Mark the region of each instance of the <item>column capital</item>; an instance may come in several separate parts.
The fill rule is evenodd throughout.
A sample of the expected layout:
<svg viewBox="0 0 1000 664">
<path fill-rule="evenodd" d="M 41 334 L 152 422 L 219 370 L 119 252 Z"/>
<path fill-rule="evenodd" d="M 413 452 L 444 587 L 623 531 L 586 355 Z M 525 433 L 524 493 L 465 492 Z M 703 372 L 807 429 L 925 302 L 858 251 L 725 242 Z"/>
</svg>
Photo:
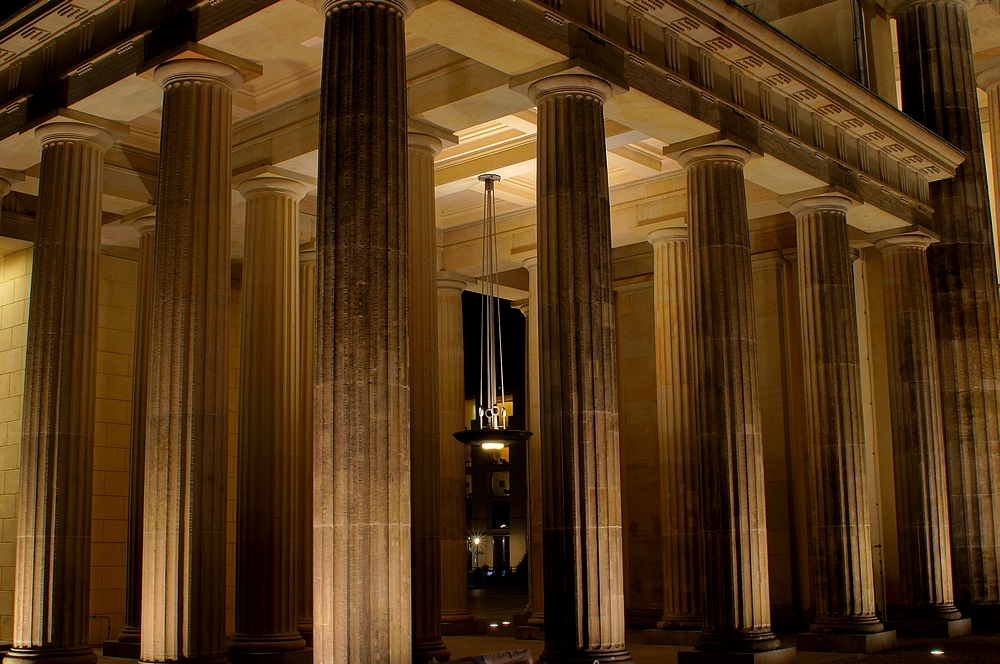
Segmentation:
<svg viewBox="0 0 1000 664">
<path fill-rule="evenodd" d="M 404 19 L 407 18 L 415 11 L 416 5 L 414 0 L 365 0 L 364 4 L 380 5 L 400 13 Z M 322 15 L 326 16 L 332 12 L 337 11 L 342 7 L 346 5 L 358 5 L 363 4 L 357 0 L 315 0 L 315 5 L 317 9 Z"/>
<path fill-rule="evenodd" d="M 315 243 L 310 242 L 300 247 L 299 254 L 299 260 L 300 264 L 308 264 L 312 263 L 315 264 L 317 255 Z"/>
<path fill-rule="evenodd" d="M 443 148 L 443 143 L 439 138 L 420 132 L 411 130 L 407 132 L 407 142 L 409 148 L 423 149 L 432 153 L 435 157 L 440 154 Z"/>
<path fill-rule="evenodd" d="M 4 179 L 0 178 L 0 200 L 10 192 L 12 187 L 11 183 Z"/>
<path fill-rule="evenodd" d="M 243 74 L 236 68 L 228 64 L 215 60 L 203 58 L 178 58 L 159 65 L 154 69 L 154 79 L 163 89 L 174 83 L 184 81 L 199 81 L 219 83 L 227 87 L 234 92 L 242 86 L 244 82 Z"/>
<path fill-rule="evenodd" d="M 988 92 L 1000 85 L 1000 56 L 994 56 L 976 61 L 976 80 L 979 87 Z"/>
<path fill-rule="evenodd" d="M 934 2 L 939 4 L 943 0 L 885 0 L 884 4 L 884 8 L 887 14 L 894 17 L 902 10 L 910 6 L 918 4 L 924 4 Z M 977 0 L 945 0 L 949 4 L 962 5 L 970 10 L 977 2 Z"/>
<path fill-rule="evenodd" d="M 538 104 L 542 99 L 554 96 L 575 96 L 593 99 L 603 105 L 612 96 L 613 88 L 612 84 L 599 77 L 588 74 L 568 73 L 560 73 L 541 78 L 528 85 L 527 94 L 534 104 Z"/>
<path fill-rule="evenodd" d="M 303 199 L 308 189 L 305 184 L 289 178 L 274 176 L 260 176 L 245 181 L 239 185 L 239 192 L 245 199 L 256 194 L 271 193 L 284 194 L 297 200 Z"/>
<path fill-rule="evenodd" d="M 925 250 L 932 244 L 938 241 L 938 240 L 925 233 L 918 232 L 916 233 L 906 233 L 882 238 L 875 241 L 874 245 L 879 251 L 883 253 L 890 249 L 901 248 L 909 248 Z"/>
<path fill-rule="evenodd" d="M 439 273 L 437 280 L 437 286 L 439 290 L 456 290 L 463 292 L 467 286 L 467 282 L 446 273 Z"/>
<path fill-rule="evenodd" d="M 675 158 L 684 169 L 696 163 L 703 161 L 728 161 L 737 162 L 742 166 L 748 162 L 752 155 L 750 151 L 736 145 L 725 143 L 715 143 L 691 148 L 683 151 Z"/>
<path fill-rule="evenodd" d="M 664 242 L 675 241 L 680 241 L 685 242 L 689 240 L 689 235 L 687 227 L 670 227 L 668 228 L 661 228 L 655 229 L 646 234 L 646 241 L 653 246 Z"/>
<path fill-rule="evenodd" d="M 78 122 L 56 121 L 43 124 L 35 129 L 35 136 L 42 144 L 43 148 L 50 144 L 58 142 L 89 143 L 98 147 L 103 151 L 107 151 L 114 144 L 115 140 L 111 133 L 102 128 L 89 124 Z"/>
<path fill-rule="evenodd" d="M 810 196 L 794 201 L 789 204 L 789 210 L 794 216 L 798 217 L 802 214 L 818 210 L 825 211 L 845 212 L 856 204 L 854 201 L 846 196 L 835 194 L 823 194 L 821 195 Z"/>
<path fill-rule="evenodd" d="M 530 271 L 537 268 L 538 262 L 537 254 L 532 256 L 529 256 L 523 259 L 522 264 L 524 268 Z"/>
<path fill-rule="evenodd" d="M 141 236 L 154 233 L 155 229 L 156 219 L 155 215 L 148 215 L 140 218 L 132 222 L 132 226 Z"/>
</svg>

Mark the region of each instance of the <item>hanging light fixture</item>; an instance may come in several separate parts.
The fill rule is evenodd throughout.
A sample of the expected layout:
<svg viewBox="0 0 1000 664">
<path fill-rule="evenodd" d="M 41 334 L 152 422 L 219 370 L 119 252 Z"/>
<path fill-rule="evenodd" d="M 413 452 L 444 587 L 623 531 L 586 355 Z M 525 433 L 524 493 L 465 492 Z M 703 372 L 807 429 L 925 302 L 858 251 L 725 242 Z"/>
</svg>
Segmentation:
<svg viewBox="0 0 1000 664">
<path fill-rule="evenodd" d="M 502 449 L 509 444 L 526 441 L 533 433 L 527 431 L 508 428 L 507 396 L 503 376 L 502 336 L 500 329 L 500 310 L 495 193 L 495 184 L 502 178 L 495 174 L 483 174 L 478 178 L 484 185 L 483 273 L 484 277 L 481 312 L 480 386 L 477 396 L 477 412 L 478 428 L 455 432 L 454 437 L 464 444 L 479 445 L 486 450 Z"/>
</svg>

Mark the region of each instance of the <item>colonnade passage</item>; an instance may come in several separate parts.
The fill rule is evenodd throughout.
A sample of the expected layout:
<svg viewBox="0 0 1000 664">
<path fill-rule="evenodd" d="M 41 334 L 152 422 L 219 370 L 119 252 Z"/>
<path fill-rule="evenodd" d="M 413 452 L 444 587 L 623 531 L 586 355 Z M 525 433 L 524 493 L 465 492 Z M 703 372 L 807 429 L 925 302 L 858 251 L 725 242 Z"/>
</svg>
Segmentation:
<svg viewBox="0 0 1000 664">
<path fill-rule="evenodd" d="M 518 401 L 533 436 L 524 449 L 526 605 L 517 615 L 519 642 L 547 664 L 633 662 L 631 643 L 680 646 L 678 662 L 793 662 L 799 651 L 870 653 L 896 648 L 897 634 L 953 638 L 1000 623 L 1000 405 L 997 273 L 968 11 L 958 0 L 905 0 L 888 8 L 897 21 L 903 113 L 963 151 L 955 175 L 927 185 L 933 222 L 862 232 L 864 197 L 834 181 L 775 195 L 774 232 L 750 212 L 766 151 L 745 132 L 723 130 L 658 146 L 676 172 L 654 205 L 680 209 L 618 231 L 614 221 L 631 200 L 613 178 L 624 144 L 613 143 L 643 108 L 621 74 L 580 57 L 507 72 L 495 103 L 534 133 L 508 140 L 535 168 L 533 222 L 525 233 L 503 236 L 506 293 L 523 295 L 525 387 Z M 0 387 L 22 397 L 8 664 L 96 664 L 91 581 L 102 578 L 108 530 L 93 511 L 106 453 L 96 442 L 109 383 L 99 355 L 125 337 L 109 335 L 102 233 L 130 227 L 139 244 L 130 271 L 129 352 L 123 559 L 124 622 L 103 640 L 103 654 L 159 663 L 307 664 L 444 662 L 457 653 L 448 638 L 484 629 L 468 602 L 467 450 L 451 434 L 468 426 L 462 293 L 478 290 L 476 279 L 448 269 L 449 250 L 480 241 L 473 217 L 460 239 L 445 244 L 437 203 L 449 169 L 464 165 L 452 150 L 478 135 L 411 116 L 413 43 L 406 35 L 416 0 L 320 0 L 324 27 L 315 130 L 316 177 L 268 164 L 234 168 L 235 121 L 258 72 L 253 63 L 204 47 L 162 58 L 148 74 L 162 90 L 154 208 L 127 221 L 105 219 L 106 159 L 131 129 L 124 124 L 64 108 L 31 128 L 38 144 L 37 199 L 22 373 Z M 233 202 L 243 200 L 246 224 L 234 235 Z M 0 199 L 20 181 L 0 170 Z M 1000 75 L 985 78 L 995 108 Z M 567 23 L 550 11 L 549 27 Z"/>
</svg>

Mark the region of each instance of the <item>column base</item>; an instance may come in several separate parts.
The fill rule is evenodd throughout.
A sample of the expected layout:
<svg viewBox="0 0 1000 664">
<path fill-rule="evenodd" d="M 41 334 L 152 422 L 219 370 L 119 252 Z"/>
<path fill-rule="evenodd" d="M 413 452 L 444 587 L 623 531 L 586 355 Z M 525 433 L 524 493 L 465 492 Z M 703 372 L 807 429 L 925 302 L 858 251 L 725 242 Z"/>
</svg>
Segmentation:
<svg viewBox="0 0 1000 664">
<path fill-rule="evenodd" d="M 463 635 L 484 634 L 487 630 L 487 621 L 478 619 L 472 619 L 467 621 L 455 622 L 441 622 L 441 632 L 442 636 L 456 636 Z"/>
<path fill-rule="evenodd" d="M 412 660 L 414 664 L 425 664 L 432 661 L 439 662 L 444 662 L 450 659 L 451 653 L 440 638 L 435 642 L 430 642 L 421 644 L 413 643 L 413 656 Z"/>
<path fill-rule="evenodd" d="M 313 644 L 313 625 L 312 621 L 299 620 L 298 625 L 298 630 L 302 638 L 306 642 L 306 647 L 311 648 Z"/>
<path fill-rule="evenodd" d="M 893 630 L 886 630 L 881 632 L 871 633 L 816 633 L 808 632 L 797 635 L 797 647 L 798 651 L 853 653 L 874 653 L 894 649 L 897 644 L 897 633 Z"/>
<path fill-rule="evenodd" d="M 543 611 L 539 610 L 535 610 L 528 619 L 527 621 L 527 625 L 544 628 L 545 623 Z"/>
<path fill-rule="evenodd" d="M 35 647 L 18 648 L 12 646 L 7 652 L 4 658 L 4 664 L 96 664 L 98 656 L 90 646 L 75 648 Z"/>
<path fill-rule="evenodd" d="M 138 659 L 140 656 L 140 642 L 124 642 L 120 640 L 114 640 L 112 641 L 104 641 L 103 646 L 103 656 L 133 659 Z"/>
<path fill-rule="evenodd" d="M 313 648 L 304 648 L 300 650 L 272 652 L 259 652 L 227 651 L 228 660 L 233 664 L 312 664 L 313 658 Z"/>
<path fill-rule="evenodd" d="M 677 664 L 784 664 L 796 661 L 796 648 L 792 647 L 763 651 L 724 652 L 716 651 L 681 651 L 677 653 Z"/>
<path fill-rule="evenodd" d="M 656 629 L 648 629 L 643 631 L 643 643 L 647 645 L 693 646 L 698 644 L 701 634 L 701 630 L 680 630 L 662 629 L 658 628 Z"/>
<path fill-rule="evenodd" d="M 602 650 L 572 650 L 568 652 L 552 649 L 546 646 L 536 664 L 603 664 L 607 663 L 624 664 L 636 664 L 626 648 L 621 648 Z"/>
<path fill-rule="evenodd" d="M 515 634 L 515 638 L 519 640 L 536 640 L 545 641 L 545 628 L 532 625 L 522 625 L 516 627 Z"/>
<path fill-rule="evenodd" d="M 955 620 L 899 620 L 887 622 L 887 629 L 894 630 L 901 636 L 909 636 L 933 638 L 952 638 L 973 633 L 972 621 L 969 617 Z"/>
</svg>

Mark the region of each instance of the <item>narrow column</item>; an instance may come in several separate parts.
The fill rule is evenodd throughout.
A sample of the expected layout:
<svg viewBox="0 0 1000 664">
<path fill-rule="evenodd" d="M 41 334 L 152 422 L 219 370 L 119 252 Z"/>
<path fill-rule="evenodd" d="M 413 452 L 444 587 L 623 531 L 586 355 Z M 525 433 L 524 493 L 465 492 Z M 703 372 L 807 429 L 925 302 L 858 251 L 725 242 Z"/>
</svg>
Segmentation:
<svg viewBox="0 0 1000 664">
<path fill-rule="evenodd" d="M 26 353 L 14 594 L 13 646 L 4 658 L 9 663 L 20 661 L 85 664 L 98 661 L 89 643 L 89 613 L 93 453 L 95 424 L 98 309 L 98 274 L 102 219 L 103 157 L 115 140 L 107 131 L 87 124 L 55 122 L 37 128 L 34 135 L 42 142 L 37 219 Z"/>
<path fill-rule="evenodd" d="M 441 539 L 442 629 L 445 634 L 456 634 L 476 631 L 473 617 L 468 608 L 467 584 L 468 566 L 468 549 L 466 515 L 466 461 L 468 448 L 453 437 L 453 433 L 468 428 L 465 419 L 464 346 L 462 299 L 465 282 L 440 276 L 437 282 L 438 346 L 439 372 L 440 471 Z"/>
<path fill-rule="evenodd" d="M 526 258 L 523 263 L 529 274 L 529 295 L 527 317 L 527 412 L 526 425 L 533 434 L 526 443 L 527 449 L 527 498 L 529 569 L 529 600 L 525 612 L 528 616 L 527 624 L 531 628 L 523 635 L 533 638 L 544 638 L 544 603 L 543 498 L 542 444 L 540 363 L 539 358 L 539 328 L 538 263 L 537 256 Z"/>
<path fill-rule="evenodd" d="M 543 479 L 546 640 L 540 662 L 632 662 L 625 643 L 616 357 L 612 279 L 610 210 L 604 130 L 603 104 L 610 96 L 612 86 L 599 78 L 583 75 L 556 75 L 534 82 L 527 92 L 538 108 L 537 183 L 540 336 Z"/>
<path fill-rule="evenodd" d="M 146 662 L 187 661 L 209 663 L 225 661 L 226 496 L 228 440 L 231 213 L 232 94 L 243 82 L 238 70 L 213 60 L 179 59 L 158 66 L 153 75 L 165 90 L 162 113 L 157 216 L 164 221 L 157 231 L 154 265 L 149 370 L 143 548 L 143 592 L 141 659 Z"/>
<path fill-rule="evenodd" d="M 693 427 L 701 471 L 699 497 L 702 537 L 702 636 L 695 652 L 679 653 L 678 662 L 714 662 L 718 652 L 767 653 L 766 662 L 794 660 L 794 650 L 775 651 L 781 646 L 771 630 L 762 442 L 757 392 L 757 349 L 755 336 L 751 257 L 743 169 L 751 153 L 735 146 L 711 145 L 685 150 L 678 159 L 687 172 L 687 196 L 692 288 L 694 397 L 697 405 Z"/>
<path fill-rule="evenodd" d="M 104 656 L 138 658 L 141 628 L 143 532 L 143 505 L 144 499 L 146 428 L 150 328 L 155 240 L 155 215 L 138 219 L 133 225 L 140 235 L 139 248 L 132 402 L 127 551 L 126 603 L 125 624 L 116 641 L 107 641 L 104 645 Z"/>
<path fill-rule="evenodd" d="M 438 389 L 437 253 L 434 172 L 434 158 L 442 149 L 441 141 L 425 134 L 410 132 L 408 136 L 409 256 L 410 297 L 409 318 L 410 346 L 410 413 L 412 547 L 413 609 L 413 662 L 445 661 L 451 657 L 441 638 L 441 498 L 440 433 Z"/>
<path fill-rule="evenodd" d="M 301 438 L 299 484 L 300 508 L 300 543 L 298 601 L 298 629 L 308 647 L 313 645 L 313 474 L 314 470 L 313 447 L 314 419 L 315 330 L 316 258 L 315 243 L 311 241 L 299 252 L 299 290 L 300 334 L 299 352 L 300 362 L 300 389 L 299 393 L 300 413 L 299 434 Z"/>
<path fill-rule="evenodd" d="M 290 179 L 264 176 L 247 180 L 238 188 L 246 201 L 245 254 L 243 268 L 240 392 L 237 474 L 235 633 L 227 644 L 228 658 L 233 664 L 310 662 L 311 656 L 304 651 L 305 641 L 298 632 L 299 496 L 297 481 L 300 470 L 299 401 L 299 364 L 298 221 L 299 203 L 307 191 L 305 185 Z"/>
<path fill-rule="evenodd" d="M 664 612 L 655 630 L 647 630 L 643 637 L 647 643 L 681 645 L 695 645 L 701 632 L 700 599 L 701 573 L 699 559 L 698 493 L 696 448 L 693 436 L 694 403 L 692 399 L 693 379 L 691 368 L 692 358 L 688 232 L 686 228 L 669 228 L 653 231 L 647 238 L 654 250 L 654 301 L 657 386 L 657 421 L 660 461 L 661 524 L 663 539 L 663 592 Z"/>
<path fill-rule="evenodd" d="M 847 210 L 854 203 L 846 197 L 829 195 L 804 199 L 792 204 L 790 210 L 796 216 L 805 403 L 805 432 L 812 546 L 814 561 L 813 605 L 815 613 L 809 633 L 798 638 L 799 650 L 874 652 L 894 646 L 895 638 L 892 632 L 875 636 L 884 629 L 875 612 L 875 605 L 864 434 L 861 421 L 860 360 L 851 252 L 848 241 Z"/>
<path fill-rule="evenodd" d="M 317 305 L 314 455 L 314 658 L 317 664 L 370 661 L 397 664 L 412 661 L 409 395 L 407 165 L 404 18 L 413 8 L 412 0 L 324 0 L 325 34 L 322 77 L 317 235 Z"/>
<path fill-rule="evenodd" d="M 904 633 L 936 637 L 958 636 L 971 630 L 971 621 L 962 617 L 955 607 L 952 579 L 946 457 L 941 416 L 940 383 L 927 258 L 927 249 L 933 240 L 925 234 L 915 233 L 884 238 L 875 243 L 883 258 L 883 285 L 893 437 L 893 457 L 896 501 L 900 589 L 903 607 L 894 626 Z"/>
<path fill-rule="evenodd" d="M 997 278 L 982 137 L 967 6 L 963 0 L 912 0 L 897 4 L 893 12 L 897 21 L 902 107 L 905 112 L 967 154 L 953 178 L 931 184 L 931 205 L 935 210 L 935 229 L 941 240 L 927 250 L 936 329 L 949 492 L 953 573 L 956 601 L 966 615 L 991 619 L 994 628 L 1000 627 L 1000 511 L 1000 381 L 1000 327 L 998 323 Z"/>
</svg>

